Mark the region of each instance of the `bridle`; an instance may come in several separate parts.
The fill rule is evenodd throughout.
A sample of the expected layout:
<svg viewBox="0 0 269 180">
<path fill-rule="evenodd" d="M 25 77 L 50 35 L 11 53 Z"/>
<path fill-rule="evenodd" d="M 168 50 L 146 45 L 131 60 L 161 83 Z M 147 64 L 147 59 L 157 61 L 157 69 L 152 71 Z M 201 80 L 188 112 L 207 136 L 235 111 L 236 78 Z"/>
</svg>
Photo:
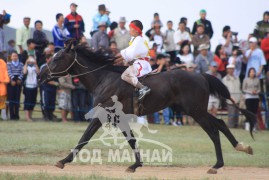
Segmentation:
<svg viewBox="0 0 269 180">
<path fill-rule="evenodd" d="M 82 65 L 77 59 L 77 53 L 74 49 L 74 54 L 75 54 L 73 62 L 64 70 L 59 72 L 52 72 L 50 68 L 49 67 L 48 63 L 46 63 L 47 68 L 49 72 L 49 74 L 48 74 L 50 78 L 58 78 L 63 77 L 69 74 L 69 72 L 68 72 L 71 67 L 76 63 L 80 66 L 86 69 L 90 68 L 89 67 Z M 90 71 L 87 71 L 83 73 L 74 75 L 70 75 L 70 77 L 77 77 L 87 74 L 94 72 L 106 67 L 107 66 L 109 65 L 107 64 L 106 64 L 102 66 Z M 62 74 L 65 73 L 65 75 L 60 75 L 58 74 Z"/>
</svg>

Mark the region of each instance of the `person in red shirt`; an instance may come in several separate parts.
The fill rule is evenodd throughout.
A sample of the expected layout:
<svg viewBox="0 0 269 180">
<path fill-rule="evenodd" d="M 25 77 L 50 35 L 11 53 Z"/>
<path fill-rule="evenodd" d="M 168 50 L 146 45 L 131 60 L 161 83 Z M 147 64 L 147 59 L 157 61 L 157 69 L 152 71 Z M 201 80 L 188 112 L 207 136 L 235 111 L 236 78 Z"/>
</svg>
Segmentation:
<svg viewBox="0 0 269 180">
<path fill-rule="evenodd" d="M 264 39 L 261 40 L 261 46 L 260 46 L 263 52 L 264 52 L 265 58 L 267 63 L 264 68 L 265 72 L 269 71 L 268 70 L 269 56 L 269 33 L 268 31 Z"/>
<path fill-rule="evenodd" d="M 223 45 L 218 45 L 216 48 L 214 57 L 214 61 L 218 64 L 218 70 L 217 68 L 218 73 L 220 73 L 222 77 L 223 78 L 226 74 L 226 68 L 225 68 L 227 64 L 228 61 L 227 56 L 224 49 Z"/>
</svg>

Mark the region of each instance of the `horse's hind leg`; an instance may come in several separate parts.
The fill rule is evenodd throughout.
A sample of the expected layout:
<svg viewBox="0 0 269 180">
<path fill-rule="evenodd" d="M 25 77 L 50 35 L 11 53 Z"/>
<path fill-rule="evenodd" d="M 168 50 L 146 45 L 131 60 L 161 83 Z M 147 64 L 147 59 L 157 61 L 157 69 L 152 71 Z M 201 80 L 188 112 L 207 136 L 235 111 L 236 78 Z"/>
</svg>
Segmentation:
<svg viewBox="0 0 269 180">
<path fill-rule="evenodd" d="M 56 163 L 56 165 L 55 166 L 60 168 L 63 169 L 65 164 L 68 163 L 72 162 L 77 153 L 81 150 L 83 146 L 87 144 L 90 139 L 102 125 L 100 121 L 97 119 L 93 119 L 92 121 L 87 128 L 80 140 L 78 144 L 72 152 L 65 158 Z"/>
<path fill-rule="evenodd" d="M 216 174 L 218 169 L 222 167 L 223 167 L 224 163 L 222 153 L 220 138 L 218 129 L 215 127 L 214 126 L 210 120 L 207 114 L 208 114 L 207 112 L 203 115 L 199 114 L 199 116 L 193 116 L 195 120 L 199 123 L 202 128 L 208 135 L 214 144 L 217 160 L 216 164 L 210 169 L 209 169 L 207 173 L 212 174 Z"/>
<path fill-rule="evenodd" d="M 219 119 L 209 114 L 209 118 L 211 122 L 213 122 L 218 130 L 220 130 L 227 138 L 233 146 L 237 151 L 242 151 L 248 154 L 253 154 L 253 150 L 252 150 L 251 146 L 240 144 L 242 143 L 238 143 L 238 142 L 233 135 L 225 123 L 222 119 Z"/>
</svg>

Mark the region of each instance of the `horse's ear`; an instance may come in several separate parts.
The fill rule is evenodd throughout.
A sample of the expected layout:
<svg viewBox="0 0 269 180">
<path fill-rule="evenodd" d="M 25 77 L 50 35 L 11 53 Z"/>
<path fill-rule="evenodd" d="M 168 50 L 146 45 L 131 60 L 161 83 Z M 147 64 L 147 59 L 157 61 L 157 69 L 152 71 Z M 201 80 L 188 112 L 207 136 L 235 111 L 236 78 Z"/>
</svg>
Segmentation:
<svg viewBox="0 0 269 180">
<path fill-rule="evenodd" d="M 66 45 L 65 50 L 63 51 L 68 52 L 72 49 L 74 41 L 76 40 L 74 39 L 70 39 L 64 43 L 66 43 Z"/>
</svg>

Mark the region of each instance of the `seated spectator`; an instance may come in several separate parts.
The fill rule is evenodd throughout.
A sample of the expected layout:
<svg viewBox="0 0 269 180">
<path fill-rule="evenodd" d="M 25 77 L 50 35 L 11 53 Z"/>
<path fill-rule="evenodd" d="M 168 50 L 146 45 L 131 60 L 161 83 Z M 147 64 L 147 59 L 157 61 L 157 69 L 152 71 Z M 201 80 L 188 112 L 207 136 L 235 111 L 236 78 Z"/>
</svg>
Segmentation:
<svg viewBox="0 0 269 180">
<path fill-rule="evenodd" d="M 152 29 L 157 22 L 162 28 L 163 26 L 163 24 L 161 20 L 160 21 L 160 17 L 158 13 L 156 13 L 158 12 L 154 13 L 153 17 L 153 21 L 151 23 L 151 27 Z"/>
<path fill-rule="evenodd" d="M 194 72 L 195 67 L 196 67 L 194 63 L 190 63 L 186 64 L 186 71 L 190 72 Z"/>
<path fill-rule="evenodd" d="M 120 52 L 118 48 L 117 47 L 117 43 L 115 41 L 111 41 L 110 44 L 110 49 L 113 55 L 115 56 Z"/>
<path fill-rule="evenodd" d="M 167 29 L 164 34 L 164 48 L 166 52 L 166 53 L 170 55 L 170 62 L 174 62 L 176 57 L 176 52 L 175 47 L 174 36 L 175 30 L 173 28 L 173 23 L 172 21 L 168 21 L 167 24 Z"/>
<path fill-rule="evenodd" d="M 32 113 L 36 103 L 37 93 L 37 85 L 38 87 L 37 80 L 37 76 L 39 73 L 39 68 L 37 65 L 36 61 L 33 56 L 30 55 L 26 62 L 25 63 L 23 70 L 24 75 L 26 76 L 24 85 L 23 94 L 25 95 L 24 104 L 24 109 L 25 113 L 26 121 L 32 121 Z"/>
<path fill-rule="evenodd" d="M 60 84 L 56 81 L 53 80 L 42 84 L 40 88 L 42 93 L 42 100 L 41 105 L 42 103 L 42 109 L 44 113 L 44 118 L 47 122 L 47 120 L 52 121 L 56 119 L 53 113 L 55 109 L 55 105 L 57 88 L 59 85 Z M 44 70 L 43 69 L 46 65 L 48 63 L 52 60 L 52 54 L 46 54 L 46 63 L 41 66 L 40 71 Z"/>
<path fill-rule="evenodd" d="M 109 39 L 107 34 L 106 31 L 107 26 L 105 22 L 101 22 L 100 24 L 99 22 L 98 28 L 99 28 L 98 32 L 94 33 L 94 35 L 92 37 L 92 44 L 91 42 L 92 47 L 94 50 L 95 51 L 99 50 L 101 48 L 108 49 L 109 47 Z"/>
<path fill-rule="evenodd" d="M 227 74 L 222 80 L 223 84 L 227 87 L 230 93 L 232 98 L 239 107 L 240 98 L 241 94 L 240 85 L 240 81 L 238 76 L 237 78 L 234 74 L 234 72 L 235 66 L 232 64 L 228 64 L 226 68 L 227 70 Z M 238 127 L 239 111 L 234 105 L 228 102 L 227 101 L 228 119 L 228 126 L 231 128 L 236 128 Z"/>
<path fill-rule="evenodd" d="M 191 52 L 190 46 L 186 40 L 185 42 L 183 42 L 179 51 L 179 54 L 177 56 L 183 64 L 187 64 L 192 63 L 194 62 L 194 58 L 192 53 Z"/>
<path fill-rule="evenodd" d="M 71 97 L 71 90 L 75 89 L 75 87 L 72 83 L 72 79 L 71 76 L 67 76 L 59 78 L 59 83 L 58 100 L 59 108 L 61 111 L 62 122 L 67 122 L 67 118 L 68 112 L 72 112 Z"/>
<path fill-rule="evenodd" d="M 8 85 L 8 98 L 9 104 L 10 120 L 18 120 L 20 119 L 19 114 L 20 98 L 21 92 L 21 88 L 23 76 L 23 65 L 19 60 L 17 52 L 14 51 L 11 55 L 11 62 L 9 62 L 7 63 L 8 73 L 10 79 L 10 83 Z"/>
<path fill-rule="evenodd" d="M 182 17 L 180 20 L 180 22 L 184 22 L 186 26 L 185 28 L 187 32 L 191 34 L 191 31 L 189 27 L 187 27 L 188 21 L 189 20 L 185 17 Z"/>
<path fill-rule="evenodd" d="M 233 44 L 238 42 L 237 38 L 237 34 L 232 32 L 230 26 L 226 26 L 223 28 L 223 32 L 222 37 L 219 41 L 219 45 L 220 44 L 224 46 L 225 53 L 229 56 L 231 56 L 233 48 Z"/>
<path fill-rule="evenodd" d="M 21 61 L 24 65 L 29 56 L 31 56 L 35 58 L 36 60 L 36 54 L 35 49 L 36 45 L 34 40 L 32 39 L 28 39 L 27 42 L 27 49 L 22 52 L 21 57 Z"/>
<path fill-rule="evenodd" d="M 156 60 L 157 52 L 158 45 L 154 42 L 152 40 L 150 43 L 149 41 L 149 46 L 150 50 L 149 51 L 149 55 L 152 59 Z"/>
<path fill-rule="evenodd" d="M 231 64 L 235 66 L 234 71 L 234 75 L 237 79 L 240 75 L 241 73 L 243 58 L 243 54 L 242 56 L 241 50 L 237 49 L 234 49 L 232 53 L 232 56 L 229 58 L 228 63 L 229 64 Z"/>
<path fill-rule="evenodd" d="M 93 24 L 93 25 L 91 33 L 90 33 L 93 38 L 94 33 L 98 31 L 99 29 L 99 27 L 100 23 L 104 23 L 106 26 L 110 26 L 111 23 L 109 17 L 106 12 L 106 6 L 103 4 L 102 4 L 98 6 L 98 13 L 92 18 Z"/>
<path fill-rule="evenodd" d="M 214 57 L 214 61 L 217 62 L 218 66 L 218 71 L 221 75 L 223 78 L 226 74 L 226 70 L 225 68 L 228 62 L 228 60 L 225 52 L 224 47 L 223 45 L 218 45 L 216 48 Z"/>
<path fill-rule="evenodd" d="M 7 120 L 6 106 L 7 94 L 7 85 L 10 81 L 10 79 L 8 75 L 8 71 L 6 62 L 2 59 L 0 58 L 0 89 L 0 108 L 1 116 L 3 120 Z"/>
<path fill-rule="evenodd" d="M 108 32 L 108 36 L 110 40 L 112 40 L 110 39 L 114 36 L 114 32 L 117 27 L 118 27 L 118 23 L 114 21 L 110 24 L 110 27 L 109 25 L 110 31 Z"/>
<path fill-rule="evenodd" d="M 49 42 L 46 35 L 42 30 L 43 25 L 42 21 L 38 20 L 35 23 L 35 30 L 33 34 L 33 39 L 36 45 L 35 47 L 36 55 L 36 60 L 39 66 L 42 64 L 44 63 L 42 62 L 41 61 L 43 54 L 44 49 L 46 48 L 49 43 Z"/>
<path fill-rule="evenodd" d="M 10 60 L 10 56 L 13 51 L 16 51 L 16 46 L 15 48 L 16 44 L 15 40 L 12 39 L 8 41 L 7 54 L 8 58 L 9 56 L 8 60 Z"/>
<path fill-rule="evenodd" d="M 179 51 L 180 49 L 181 44 L 185 41 L 188 41 L 189 44 L 191 44 L 191 39 L 190 34 L 186 31 L 185 27 L 186 29 L 186 24 L 183 22 L 179 22 L 179 26 L 177 31 L 175 32 L 174 37 L 174 41 L 176 44 L 176 50 Z"/>
<path fill-rule="evenodd" d="M 145 33 L 147 37 L 148 37 L 150 41 L 154 41 L 155 43 L 159 45 L 157 49 L 157 53 L 161 53 L 162 51 L 164 40 L 164 35 L 161 31 L 161 27 L 163 27 L 158 23 L 156 22 L 154 25 L 154 27 L 150 29 Z"/>
<path fill-rule="evenodd" d="M 256 72 L 255 68 L 250 67 L 248 71 L 247 76 L 245 79 L 244 78 L 242 90 L 245 94 L 245 102 L 247 110 L 255 114 L 256 115 L 258 111 L 259 103 L 259 96 L 260 90 L 259 79 Z M 249 131 L 250 124 L 250 119 L 246 119 L 245 124 L 245 130 Z"/>
<path fill-rule="evenodd" d="M 269 11 L 265 11 L 263 14 L 263 18 L 262 20 L 257 22 L 253 33 L 254 35 L 254 37 L 256 37 L 258 41 L 258 43 L 261 42 L 261 41 L 265 36 L 268 31 L 269 25 Z"/>
<path fill-rule="evenodd" d="M 198 48 L 201 44 L 206 44 L 210 45 L 210 39 L 208 35 L 204 33 L 204 25 L 202 24 L 198 24 L 197 26 L 197 30 L 195 35 L 193 35 L 192 39 L 192 43 L 194 48 L 194 52 L 193 53 L 195 58 L 199 53 Z"/>
<path fill-rule="evenodd" d="M 156 62 L 153 66 L 152 64 L 152 70 L 158 72 L 166 71 L 165 65 L 166 63 L 166 56 L 162 54 L 158 54 L 156 58 Z"/>
<path fill-rule="evenodd" d="M 54 42 L 55 46 L 55 52 L 57 52 L 62 49 L 64 48 L 64 41 L 66 41 L 70 36 L 70 34 L 66 27 L 65 27 L 63 23 L 64 23 L 64 18 L 63 14 L 59 13 L 56 16 L 56 18 L 57 24 L 53 27 L 52 32 Z"/>
<path fill-rule="evenodd" d="M 209 113 L 213 115 L 213 116 L 217 116 L 217 112 L 219 107 L 220 102 L 218 98 L 213 95 L 211 95 L 209 96 L 208 109 Z M 210 64 L 210 68 L 209 69 L 206 73 L 211 75 L 214 76 L 220 80 L 222 80 L 221 77 L 221 76 L 217 71 L 217 67 L 218 69 L 217 63 L 214 61 L 213 60 Z"/>
<path fill-rule="evenodd" d="M 127 48 L 129 46 L 129 42 L 131 38 L 131 37 L 128 30 L 127 30 L 125 26 L 126 22 L 126 18 L 124 17 L 120 17 L 119 21 L 119 25 L 114 31 L 112 38 L 111 37 L 110 41 L 115 41 L 117 44 L 119 50 L 121 50 Z"/>
<path fill-rule="evenodd" d="M 201 44 L 198 49 L 199 53 L 199 55 L 195 58 L 195 62 L 194 60 L 196 66 L 195 71 L 197 73 L 204 73 L 208 71 L 210 69 L 208 68 L 211 62 L 214 61 L 213 57 L 213 53 L 212 53 L 208 50 L 209 46 L 208 44 Z"/>
</svg>

